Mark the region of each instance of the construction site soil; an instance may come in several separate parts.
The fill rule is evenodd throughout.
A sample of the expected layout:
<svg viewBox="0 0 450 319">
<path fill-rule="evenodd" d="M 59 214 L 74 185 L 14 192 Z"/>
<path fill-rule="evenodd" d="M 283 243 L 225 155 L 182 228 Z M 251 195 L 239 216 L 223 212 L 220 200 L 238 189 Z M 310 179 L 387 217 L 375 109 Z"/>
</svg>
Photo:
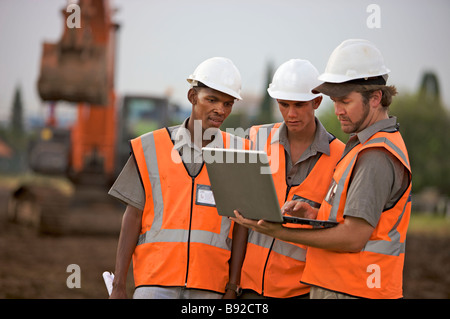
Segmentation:
<svg viewBox="0 0 450 319">
<path fill-rule="evenodd" d="M 109 297 L 101 275 L 105 271 L 113 271 L 119 231 L 124 206 L 113 201 L 96 205 L 92 205 L 88 208 L 69 210 L 66 220 L 71 225 L 66 235 L 58 236 L 41 235 L 29 227 L 8 222 L 6 216 L 7 191 L 0 191 L 0 298 L 27 299 L 101 299 Z M 407 235 L 406 256 L 404 272 L 404 297 L 410 299 L 450 299 L 450 276 L 449 272 L 450 258 L 450 238 L 446 236 L 412 232 Z M 69 288 L 66 282 L 73 283 L 75 271 L 67 267 L 72 264 L 79 265 L 79 287 Z M 133 278 L 130 270 L 128 280 L 128 296 L 131 297 L 133 292 Z"/>
</svg>

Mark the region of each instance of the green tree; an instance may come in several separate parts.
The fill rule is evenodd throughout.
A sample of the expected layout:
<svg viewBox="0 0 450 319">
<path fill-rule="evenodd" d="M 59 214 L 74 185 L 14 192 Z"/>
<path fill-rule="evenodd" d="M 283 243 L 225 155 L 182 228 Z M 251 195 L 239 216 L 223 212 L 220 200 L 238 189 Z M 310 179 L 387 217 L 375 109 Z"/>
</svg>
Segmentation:
<svg viewBox="0 0 450 319">
<path fill-rule="evenodd" d="M 267 67 L 266 76 L 266 83 L 264 89 L 263 99 L 260 108 L 260 112 L 256 119 L 255 124 L 262 124 L 273 123 L 275 120 L 273 114 L 273 107 L 274 101 L 272 97 L 268 94 L 267 89 L 272 80 L 273 76 L 273 67 L 270 62 Z"/>
<path fill-rule="evenodd" d="M 450 118 L 448 113 L 441 100 L 438 80 L 436 75 L 431 72 L 425 72 L 422 78 L 421 85 L 417 93 L 401 96 L 394 98 L 391 107 L 391 114 L 397 116 L 400 126 L 400 130 L 407 146 L 413 173 L 413 192 L 418 192 L 428 186 L 432 186 L 436 187 L 444 194 L 450 195 L 450 141 L 448 138 L 450 135 Z"/>
<path fill-rule="evenodd" d="M 11 113 L 10 130 L 14 137 L 22 137 L 24 133 L 23 116 L 23 106 L 22 101 L 21 90 L 20 86 L 18 86 L 15 91 L 15 92 Z"/>
<path fill-rule="evenodd" d="M 24 125 L 23 112 L 24 108 L 22 100 L 22 95 L 20 86 L 17 86 L 15 90 L 13 102 L 11 109 L 11 114 L 9 126 L 7 131 L 5 135 L 5 139 L 10 146 L 12 147 L 14 152 L 13 157 L 10 161 L 9 172 L 16 173 L 25 170 L 27 165 L 26 160 L 26 153 L 28 141 L 28 137 L 26 133 Z"/>
</svg>

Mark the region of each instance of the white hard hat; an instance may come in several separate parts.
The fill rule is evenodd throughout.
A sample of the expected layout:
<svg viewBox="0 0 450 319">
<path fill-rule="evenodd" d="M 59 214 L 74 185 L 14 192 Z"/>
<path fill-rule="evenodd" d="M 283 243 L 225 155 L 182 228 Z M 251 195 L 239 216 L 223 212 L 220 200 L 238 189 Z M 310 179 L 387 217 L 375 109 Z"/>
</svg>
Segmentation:
<svg viewBox="0 0 450 319">
<path fill-rule="evenodd" d="M 240 95 L 241 87 L 241 77 L 239 71 L 230 59 L 222 57 L 213 57 L 202 62 L 187 79 L 191 86 L 196 86 L 200 82 L 209 87 L 232 96 L 237 99 L 242 100 Z"/>
<path fill-rule="evenodd" d="M 322 83 L 318 78 L 319 73 L 315 67 L 307 60 L 295 59 L 291 59 L 280 66 L 274 74 L 272 82 L 267 90 L 269 94 L 272 98 L 285 100 L 298 101 L 310 101 L 322 94 L 313 94 L 311 90 Z"/>
<path fill-rule="evenodd" d="M 342 42 L 332 53 L 329 59 L 324 73 L 319 76 L 319 80 L 326 82 L 337 83 L 341 83 L 357 79 L 365 79 L 373 77 L 382 76 L 387 80 L 387 74 L 391 71 L 385 67 L 383 56 L 380 51 L 376 48 L 374 44 L 366 40 L 360 39 L 350 39 Z"/>
</svg>

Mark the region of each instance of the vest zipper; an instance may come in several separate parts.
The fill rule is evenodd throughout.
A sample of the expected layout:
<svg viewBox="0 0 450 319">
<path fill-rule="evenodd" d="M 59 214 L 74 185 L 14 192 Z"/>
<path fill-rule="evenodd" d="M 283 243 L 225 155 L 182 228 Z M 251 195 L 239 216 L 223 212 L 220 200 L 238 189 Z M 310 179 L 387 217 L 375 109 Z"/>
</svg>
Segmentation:
<svg viewBox="0 0 450 319">
<path fill-rule="evenodd" d="M 276 238 L 273 238 L 266 260 L 263 271 L 262 284 L 262 294 L 264 297 L 264 286 L 266 269 L 270 256 L 271 253 L 275 242 Z M 291 186 L 287 185 L 285 196 L 285 201 L 286 203 Z"/>
<path fill-rule="evenodd" d="M 191 188 L 191 196 L 190 211 L 189 228 L 188 232 L 187 249 L 187 262 L 186 271 L 185 284 L 185 288 L 187 287 L 187 283 L 189 270 L 190 250 L 190 246 L 191 228 L 192 219 L 193 207 L 194 190 L 195 182 L 195 177 L 191 177 L 192 181 Z"/>
</svg>

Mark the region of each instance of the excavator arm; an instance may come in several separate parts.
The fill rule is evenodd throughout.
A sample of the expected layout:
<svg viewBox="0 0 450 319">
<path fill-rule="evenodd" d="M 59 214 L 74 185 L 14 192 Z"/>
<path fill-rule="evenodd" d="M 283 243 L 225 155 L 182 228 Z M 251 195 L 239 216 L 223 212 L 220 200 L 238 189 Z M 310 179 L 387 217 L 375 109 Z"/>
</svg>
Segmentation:
<svg viewBox="0 0 450 319">
<path fill-rule="evenodd" d="M 79 0 L 81 28 L 69 28 L 66 22 L 70 14 L 63 8 L 63 32 L 59 41 L 55 43 L 43 43 L 40 73 L 37 84 L 39 94 L 42 100 L 50 102 L 61 101 L 75 102 L 77 107 L 77 119 L 70 131 L 70 147 L 67 154 L 60 154 L 62 158 L 68 158 L 67 168 L 65 172 L 76 183 L 107 183 L 113 178 L 115 161 L 116 127 L 116 99 L 114 89 L 114 83 L 116 36 L 118 25 L 112 22 L 112 13 L 108 0 Z M 34 156 L 33 170 L 43 173 L 51 173 L 52 169 L 49 165 L 48 158 L 68 148 L 60 147 L 53 141 L 42 141 L 41 145 L 46 147 L 35 148 L 35 152 L 39 152 L 39 156 Z M 49 122 L 56 124 L 54 120 Z M 51 149 L 52 145 L 56 148 Z"/>
</svg>

